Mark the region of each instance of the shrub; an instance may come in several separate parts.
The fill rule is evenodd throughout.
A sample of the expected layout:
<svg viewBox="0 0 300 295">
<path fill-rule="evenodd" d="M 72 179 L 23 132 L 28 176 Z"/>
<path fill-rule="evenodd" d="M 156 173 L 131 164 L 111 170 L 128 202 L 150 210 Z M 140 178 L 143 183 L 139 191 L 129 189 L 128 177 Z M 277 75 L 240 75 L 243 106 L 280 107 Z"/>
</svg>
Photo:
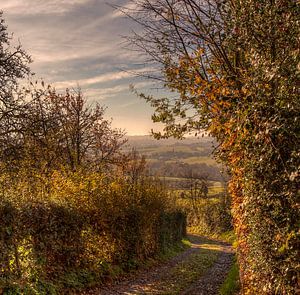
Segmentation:
<svg viewBox="0 0 300 295">
<path fill-rule="evenodd" d="M 177 200 L 182 205 L 187 216 L 187 225 L 195 229 L 200 233 L 208 235 L 215 234 L 221 234 L 230 230 L 232 230 L 232 219 L 230 209 L 230 203 L 227 196 L 222 193 L 211 198 L 200 198 L 196 200 L 184 199 Z"/>
<path fill-rule="evenodd" d="M 0 199 L 0 220 L 2 225 L 0 230 L 0 264 L 1 268 L 0 281 L 0 286 L 8 295 L 10 290 L 18 294 L 23 292 L 27 288 L 46 290 L 38 294 L 53 292 L 65 288 L 81 288 L 97 284 L 118 272 L 136 267 L 146 259 L 164 250 L 170 245 L 180 240 L 185 233 L 185 215 L 174 206 L 163 187 L 153 180 L 142 178 L 132 184 L 126 176 L 109 176 L 98 173 L 87 173 L 83 172 L 65 173 L 55 171 L 48 180 L 42 179 L 36 182 L 34 192 L 38 191 L 37 187 L 41 187 L 39 195 L 23 195 L 19 198 L 11 197 L 12 190 Z M 19 181 L 14 188 L 15 193 L 28 192 L 27 184 L 23 181 Z M 47 181 L 48 190 L 47 194 L 43 189 L 43 181 Z"/>
</svg>

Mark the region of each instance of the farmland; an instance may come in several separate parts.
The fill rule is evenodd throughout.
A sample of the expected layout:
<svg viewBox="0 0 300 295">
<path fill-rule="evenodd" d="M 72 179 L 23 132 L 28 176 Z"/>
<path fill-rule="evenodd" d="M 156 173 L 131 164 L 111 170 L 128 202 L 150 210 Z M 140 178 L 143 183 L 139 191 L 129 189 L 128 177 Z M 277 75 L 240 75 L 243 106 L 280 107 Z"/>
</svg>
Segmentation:
<svg viewBox="0 0 300 295">
<path fill-rule="evenodd" d="M 213 157 L 214 143 L 212 137 L 193 138 L 187 138 L 183 140 L 168 139 L 162 140 L 156 140 L 149 136 L 129 136 L 125 150 L 129 151 L 134 148 L 139 153 L 144 156 L 147 162 L 148 173 L 153 176 L 157 176 L 171 187 L 178 190 L 184 188 L 187 181 L 191 178 L 205 178 L 209 183 L 210 188 L 208 193 L 213 194 L 221 192 L 223 185 L 226 180 L 226 176 L 222 172 L 223 168 Z"/>
</svg>

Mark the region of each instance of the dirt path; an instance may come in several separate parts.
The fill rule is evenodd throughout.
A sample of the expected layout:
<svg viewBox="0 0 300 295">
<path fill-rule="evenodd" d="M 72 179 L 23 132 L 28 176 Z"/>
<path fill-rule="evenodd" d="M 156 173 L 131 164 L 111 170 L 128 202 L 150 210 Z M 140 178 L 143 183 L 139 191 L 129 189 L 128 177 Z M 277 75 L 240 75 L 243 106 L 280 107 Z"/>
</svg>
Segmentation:
<svg viewBox="0 0 300 295">
<path fill-rule="evenodd" d="M 81 294 L 89 294 L 94 295 L 98 294 L 105 295 L 116 295 L 121 294 L 126 295 L 141 294 L 190 295 L 202 294 L 209 295 L 218 294 L 218 290 L 231 266 L 233 255 L 232 248 L 228 244 L 194 235 L 188 235 L 192 244 L 191 247 L 165 264 L 137 273 L 134 277 L 127 279 L 115 284 L 105 286 L 100 289 L 91 290 Z"/>
<path fill-rule="evenodd" d="M 218 293 L 220 287 L 224 281 L 229 270 L 232 264 L 233 256 L 233 252 L 230 246 L 223 246 L 223 252 L 222 250 L 217 260 L 212 267 L 208 269 L 203 276 L 202 276 L 188 288 L 184 291 L 179 294 L 183 295 L 213 295 Z"/>
</svg>

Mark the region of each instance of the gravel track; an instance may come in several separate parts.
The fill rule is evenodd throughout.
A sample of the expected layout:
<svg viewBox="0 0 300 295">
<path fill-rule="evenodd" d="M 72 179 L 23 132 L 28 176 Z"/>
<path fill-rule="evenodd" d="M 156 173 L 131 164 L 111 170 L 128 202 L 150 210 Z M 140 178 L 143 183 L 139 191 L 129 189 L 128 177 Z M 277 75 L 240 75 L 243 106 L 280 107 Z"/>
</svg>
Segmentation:
<svg viewBox="0 0 300 295">
<path fill-rule="evenodd" d="M 161 294 L 200 295 L 213 295 L 218 294 L 218 291 L 226 276 L 232 264 L 234 254 L 232 248 L 229 244 L 205 238 L 195 235 L 189 235 L 188 237 L 192 243 L 191 247 L 182 253 L 167 262 L 149 269 L 140 271 L 129 277 L 118 282 L 108 285 L 108 284 L 100 288 L 93 289 L 80 294 L 84 295 L 128 295 Z M 207 244 L 218 247 L 218 255 L 217 259 L 213 265 L 205 271 L 205 273 L 201 276 L 191 285 L 183 291 L 179 292 L 171 293 L 166 292 L 162 286 L 162 284 L 169 275 L 171 270 L 179 264 L 187 260 L 191 255 L 196 254 Z"/>
</svg>

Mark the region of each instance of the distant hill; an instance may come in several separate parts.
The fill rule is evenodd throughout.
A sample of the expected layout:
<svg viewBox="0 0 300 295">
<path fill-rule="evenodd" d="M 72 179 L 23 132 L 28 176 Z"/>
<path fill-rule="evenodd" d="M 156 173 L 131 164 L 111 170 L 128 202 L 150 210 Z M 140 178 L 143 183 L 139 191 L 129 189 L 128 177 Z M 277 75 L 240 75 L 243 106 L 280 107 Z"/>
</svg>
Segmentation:
<svg viewBox="0 0 300 295">
<path fill-rule="evenodd" d="M 199 144 L 200 142 L 205 144 L 209 143 L 209 144 L 213 142 L 213 138 L 209 137 L 203 137 L 197 138 L 193 137 L 189 137 L 182 140 L 175 139 L 173 138 L 157 140 L 152 137 L 152 136 L 147 135 L 144 135 L 140 136 L 127 136 L 128 140 L 129 140 L 129 144 L 136 146 L 140 145 L 143 146 L 151 146 L 174 145 L 178 145 Z"/>
<path fill-rule="evenodd" d="M 128 143 L 125 148 L 127 150 L 136 149 L 141 154 L 145 156 L 148 162 L 149 169 L 151 174 L 163 177 L 185 178 L 191 175 L 202 177 L 206 177 L 210 180 L 215 181 L 223 181 L 224 176 L 220 173 L 221 167 L 215 160 L 212 155 L 215 143 L 211 137 L 193 138 L 187 138 L 183 140 L 170 139 L 156 140 L 150 136 L 128 136 Z"/>
</svg>

